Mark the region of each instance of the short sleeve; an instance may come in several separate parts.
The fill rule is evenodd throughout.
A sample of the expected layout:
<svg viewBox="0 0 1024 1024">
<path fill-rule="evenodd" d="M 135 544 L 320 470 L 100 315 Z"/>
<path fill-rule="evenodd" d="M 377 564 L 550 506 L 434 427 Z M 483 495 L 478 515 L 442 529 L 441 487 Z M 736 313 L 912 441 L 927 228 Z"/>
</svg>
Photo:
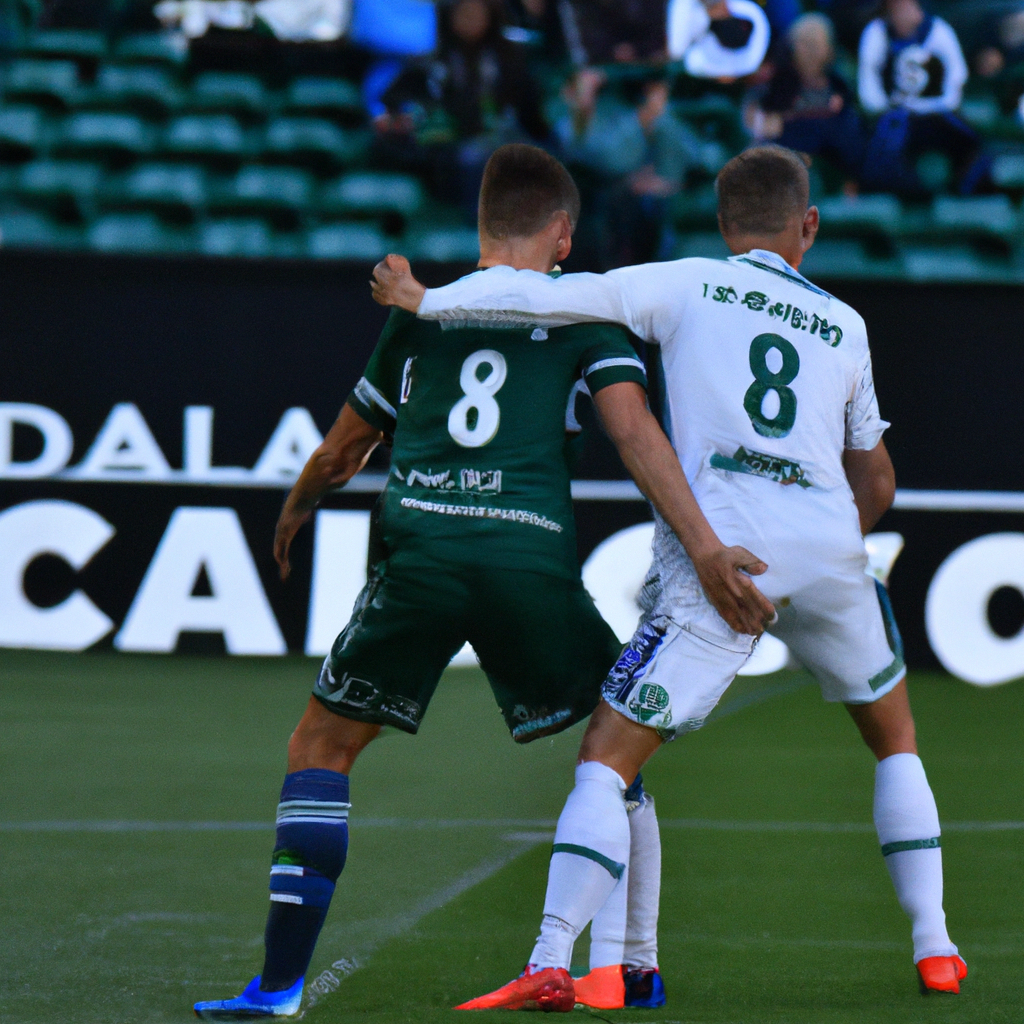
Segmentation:
<svg viewBox="0 0 1024 1024">
<path fill-rule="evenodd" d="M 634 382 L 647 389 L 645 366 L 631 343 L 629 334 L 621 328 L 610 325 L 595 325 L 586 327 L 589 342 L 583 354 L 579 367 L 581 375 L 591 395 L 610 385 L 625 382 Z"/>
<path fill-rule="evenodd" d="M 403 338 L 407 327 L 415 322 L 415 316 L 399 309 L 394 309 L 382 332 L 375 349 L 362 376 L 348 397 L 347 402 L 364 421 L 386 433 L 394 433 L 405 365 Z"/>
<path fill-rule="evenodd" d="M 850 400 L 846 407 L 845 447 L 849 449 L 870 451 L 876 447 L 885 431 L 891 424 L 881 418 L 874 386 L 870 353 L 866 353 L 855 381 Z"/>
</svg>

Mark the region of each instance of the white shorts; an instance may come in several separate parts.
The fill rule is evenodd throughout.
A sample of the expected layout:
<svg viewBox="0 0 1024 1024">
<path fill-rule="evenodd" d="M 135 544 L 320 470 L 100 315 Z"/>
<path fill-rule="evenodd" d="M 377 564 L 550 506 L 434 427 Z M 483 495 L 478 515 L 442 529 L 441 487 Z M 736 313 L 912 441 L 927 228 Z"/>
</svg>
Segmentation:
<svg viewBox="0 0 1024 1024">
<path fill-rule="evenodd" d="M 751 653 L 755 639 L 732 632 L 701 593 L 699 601 L 671 601 L 661 596 L 647 614 L 605 681 L 602 692 L 604 700 L 626 717 L 656 729 L 666 739 L 700 728 Z M 775 601 L 779 620 L 769 629 L 818 680 L 825 700 L 853 704 L 873 703 L 894 688 L 905 676 L 902 645 L 885 589 L 862 572 L 841 573 L 806 583 L 799 591 Z"/>
</svg>

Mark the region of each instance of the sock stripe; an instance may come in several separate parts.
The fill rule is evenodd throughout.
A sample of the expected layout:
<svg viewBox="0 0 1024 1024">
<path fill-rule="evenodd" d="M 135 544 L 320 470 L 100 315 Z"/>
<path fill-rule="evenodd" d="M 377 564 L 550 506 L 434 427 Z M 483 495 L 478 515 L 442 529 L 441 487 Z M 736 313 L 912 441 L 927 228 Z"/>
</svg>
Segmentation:
<svg viewBox="0 0 1024 1024">
<path fill-rule="evenodd" d="M 552 849 L 552 855 L 559 853 L 567 853 L 583 857 L 591 860 L 603 867 L 617 880 L 622 878 L 626 865 L 615 861 L 592 849 L 575 844 L 567 843 L 555 843 Z"/>
<path fill-rule="evenodd" d="M 885 844 L 881 846 L 881 852 L 884 858 L 895 853 L 923 849 L 933 849 L 941 847 L 941 840 L 939 836 L 927 839 L 917 840 L 899 841 Z"/>
</svg>

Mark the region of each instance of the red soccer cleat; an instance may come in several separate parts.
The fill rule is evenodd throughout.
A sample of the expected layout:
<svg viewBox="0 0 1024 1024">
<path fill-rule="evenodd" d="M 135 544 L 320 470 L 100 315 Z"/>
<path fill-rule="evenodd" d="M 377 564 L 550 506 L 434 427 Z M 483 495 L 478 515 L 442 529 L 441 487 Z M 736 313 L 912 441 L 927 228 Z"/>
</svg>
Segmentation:
<svg viewBox="0 0 1024 1024">
<path fill-rule="evenodd" d="M 567 971 L 561 968 L 546 968 L 538 970 L 534 965 L 528 965 L 521 976 L 495 991 L 457 1006 L 455 1010 L 480 1010 L 495 1009 L 518 1010 L 538 1010 L 548 1012 L 569 1012 L 573 1010 L 575 1001 L 573 980 Z"/>
<path fill-rule="evenodd" d="M 592 969 L 585 977 L 574 980 L 575 1002 L 594 1009 L 620 1009 L 625 1007 L 626 990 L 622 965 L 611 965 Z"/>
<path fill-rule="evenodd" d="M 960 994 L 960 981 L 966 978 L 968 971 L 963 958 L 956 956 L 938 956 L 925 958 L 917 963 L 917 967 L 922 994 L 933 992 L 943 992 L 951 994 Z"/>
</svg>

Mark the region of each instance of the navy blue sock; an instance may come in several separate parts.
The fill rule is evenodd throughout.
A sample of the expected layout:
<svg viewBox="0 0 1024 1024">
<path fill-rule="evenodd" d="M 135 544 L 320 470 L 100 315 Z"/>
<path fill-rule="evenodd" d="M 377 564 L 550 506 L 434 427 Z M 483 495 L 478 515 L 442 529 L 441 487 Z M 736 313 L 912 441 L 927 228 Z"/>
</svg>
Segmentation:
<svg viewBox="0 0 1024 1024">
<path fill-rule="evenodd" d="M 278 807 L 276 840 L 270 876 L 270 905 L 265 934 L 265 960 L 260 986 L 263 991 L 280 991 L 291 987 L 305 974 L 333 895 L 336 881 L 345 863 L 348 843 L 349 776 L 324 769 L 307 769 L 286 775 Z"/>
</svg>

